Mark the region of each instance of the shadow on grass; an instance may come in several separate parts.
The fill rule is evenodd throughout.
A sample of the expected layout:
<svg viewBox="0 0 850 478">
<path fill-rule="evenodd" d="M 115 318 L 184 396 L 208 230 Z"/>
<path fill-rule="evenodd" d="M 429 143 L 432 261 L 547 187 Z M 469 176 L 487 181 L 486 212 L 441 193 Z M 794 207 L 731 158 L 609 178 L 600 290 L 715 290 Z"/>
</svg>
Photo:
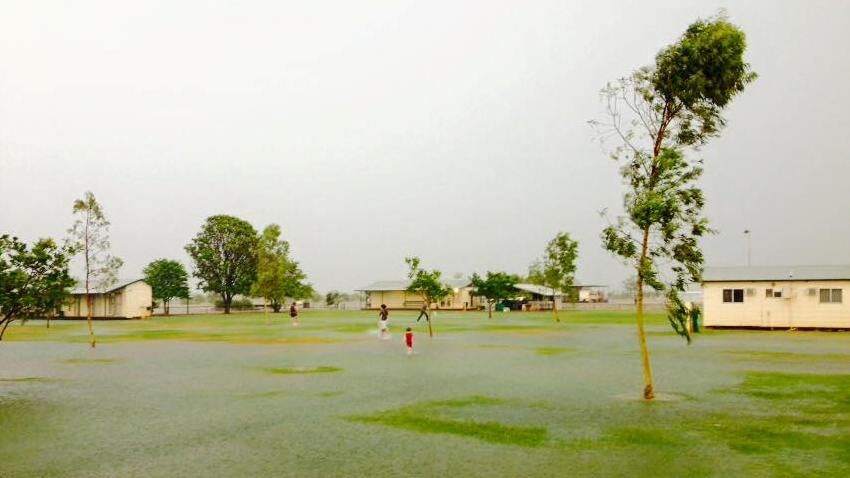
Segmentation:
<svg viewBox="0 0 850 478">
<path fill-rule="evenodd" d="M 457 399 L 425 402 L 389 411 L 384 411 L 371 415 L 346 417 L 347 420 L 358 422 L 399 428 L 420 433 L 435 434 L 446 434 L 476 439 L 489 443 L 530 447 L 540 447 L 548 441 L 548 432 L 545 428 L 512 426 L 492 421 L 480 421 L 440 417 L 441 408 L 459 409 L 475 406 L 493 406 L 503 404 L 503 400 L 478 396 Z"/>
</svg>

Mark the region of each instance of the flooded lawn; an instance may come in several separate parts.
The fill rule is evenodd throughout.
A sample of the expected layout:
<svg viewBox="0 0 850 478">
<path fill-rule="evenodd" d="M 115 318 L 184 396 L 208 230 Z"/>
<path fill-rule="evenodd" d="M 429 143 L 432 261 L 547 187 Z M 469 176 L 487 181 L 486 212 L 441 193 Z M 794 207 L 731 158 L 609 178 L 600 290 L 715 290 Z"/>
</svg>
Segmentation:
<svg viewBox="0 0 850 478">
<path fill-rule="evenodd" d="M 0 351 L 0 477 L 374 476 L 845 476 L 850 466 L 850 333 L 721 331 L 702 334 L 689 346 L 669 332 L 662 317 L 652 316 L 649 337 L 660 400 L 653 404 L 634 399 L 643 387 L 632 318 L 625 313 L 565 313 L 558 325 L 547 315 L 505 314 L 488 321 L 486 315 L 440 313 L 434 323 L 436 336 L 431 340 L 412 314 L 394 313 L 391 340 L 378 340 L 374 314 L 306 312 L 298 329 L 282 315 L 199 316 L 95 324 L 99 347 L 87 348 L 85 322 L 28 323 L 11 327 Z M 414 326 L 417 354 L 407 357 L 402 330 Z"/>
</svg>

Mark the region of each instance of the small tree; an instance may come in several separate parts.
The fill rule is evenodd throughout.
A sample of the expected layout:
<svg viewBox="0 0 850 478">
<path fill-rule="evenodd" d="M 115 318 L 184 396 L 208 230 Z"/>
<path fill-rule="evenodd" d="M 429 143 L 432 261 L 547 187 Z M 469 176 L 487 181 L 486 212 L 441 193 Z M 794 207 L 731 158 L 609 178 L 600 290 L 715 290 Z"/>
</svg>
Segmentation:
<svg viewBox="0 0 850 478">
<path fill-rule="evenodd" d="M 73 213 L 78 217 L 69 232 L 70 236 L 69 241 L 73 248 L 81 253 L 83 257 L 84 273 L 84 283 L 87 311 L 87 321 L 90 334 L 90 345 L 93 349 L 96 345 L 92 322 L 93 308 L 92 288 L 102 292 L 117 282 L 117 273 L 123 265 L 122 260 L 110 254 L 109 227 L 110 223 L 106 218 L 101 207 L 92 192 L 86 192 L 84 198 L 76 200 L 73 205 Z"/>
<path fill-rule="evenodd" d="M 326 293 L 325 298 L 325 302 L 328 306 L 332 306 L 338 304 L 342 299 L 342 294 L 338 291 L 334 290 Z"/>
<path fill-rule="evenodd" d="M 605 248 L 632 266 L 636 272 L 636 318 L 644 379 L 644 399 L 653 399 L 654 391 L 651 366 L 644 328 L 644 286 L 667 292 L 668 318 L 675 331 L 690 341 L 686 325 L 687 311 L 679 296 L 689 282 L 700 282 L 704 259 L 697 240 L 711 231 L 701 214 L 705 199 L 696 182 L 703 172 L 701 160 L 688 159 L 686 150 L 695 150 L 717 135 L 726 122 L 721 114 L 724 107 L 756 77 L 743 58 L 746 42 L 744 33 L 721 16 L 707 21 L 699 20 L 692 24 L 678 41 L 658 53 L 654 66 L 643 68 L 602 90 L 610 119 L 608 123 L 592 122 L 599 130 L 602 141 L 612 138 L 617 142 L 610 156 L 622 164 L 621 175 L 627 187 L 624 197 L 625 216 L 618 219 L 602 231 L 602 241 Z M 663 277 L 658 265 L 661 260 L 673 275 L 668 282 Z"/>
<path fill-rule="evenodd" d="M 206 292 L 213 292 L 221 296 L 225 314 L 229 314 L 233 297 L 238 294 L 248 295 L 257 276 L 258 248 L 259 239 L 256 231 L 248 222 L 232 216 L 216 215 L 208 218 L 198 234 L 185 248 L 195 263 L 193 275 L 199 279 L 199 287 Z"/>
<path fill-rule="evenodd" d="M 68 289 L 76 283 L 69 274 L 69 261 L 74 251 L 68 247 L 58 247 L 52 239 L 41 239 L 30 248 L 18 238 L 3 234 L 0 238 L 0 342 L 10 323 L 17 319 L 24 320 L 28 318 L 51 315 L 60 308 L 68 295 Z"/>
<path fill-rule="evenodd" d="M 421 268 L 421 262 L 420 258 L 414 256 L 405 258 L 407 264 L 409 269 L 408 273 L 408 277 L 411 281 L 406 290 L 411 293 L 419 294 L 422 298 L 426 308 L 429 318 L 431 315 L 431 303 L 438 303 L 450 295 L 452 290 L 441 281 L 441 271 L 435 269 L 430 271 Z M 433 337 L 433 331 L 430 318 L 428 322 L 429 337 Z"/>
<path fill-rule="evenodd" d="M 484 279 L 475 272 L 470 280 L 474 289 L 473 293 L 474 295 L 486 298 L 488 306 L 488 318 L 492 318 L 492 307 L 494 303 L 516 296 L 515 284 L 519 281 L 519 277 L 515 275 L 502 272 L 493 272 L 488 271 Z"/>
<path fill-rule="evenodd" d="M 310 285 L 305 282 L 306 276 L 297 263 L 290 258 L 290 246 L 287 241 L 280 239 L 281 233 L 280 227 L 274 223 L 265 228 L 260 239 L 258 249 L 258 258 L 257 279 L 251 290 L 252 295 L 262 297 L 270 303 L 274 312 L 279 312 L 286 298 L 300 299 L 312 296 L 314 291 Z"/>
<path fill-rule="evenodd" d="M 559 293 L 565 294 L 573 301 L 575 292 L 573 288 L 574 276 L 576 269 L 575 263 L 578 255 L 578 242 L 572 239 L 568 233 L 558 233 L 547 245 L 542 260 L 535 262 L 529 269 L 529 281 L 533 283 L 547 287 L 552 290 L 553 306 L 553 312 L 556 321 L 560 322 L 557 307 L 557 297 Z"/>
<path fill-rule="evenodd" d="M 152 262 L 145 267 L 143 271 L 145 277 L 145 281 L 152 287 L 153 293 L 153 298 L 162 301 L 165 315 L 169 315 L 170 311 L 170 303 L 172 299 L 177 298 L 189 299 L 188 273 L 182 264 L 174 260 L 163 259 L 159 259 Z"/>
</svg>

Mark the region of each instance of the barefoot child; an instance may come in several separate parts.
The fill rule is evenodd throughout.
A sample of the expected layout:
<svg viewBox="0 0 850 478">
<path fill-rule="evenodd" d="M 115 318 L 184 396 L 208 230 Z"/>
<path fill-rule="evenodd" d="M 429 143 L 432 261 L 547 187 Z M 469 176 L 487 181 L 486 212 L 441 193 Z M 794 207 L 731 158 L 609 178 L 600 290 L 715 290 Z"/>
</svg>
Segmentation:
<svg viewBox="0 0 850 478">
<path fill-rule="evenodd" d="M 379 328 L 380 338 L 384 339 L 388 338 L 388 307 L 383 303 L 380 307 L 379 316 Z"/>
<path fill-rule="evenodd" d="M 408 327 L 405 334 L 405 339 L 407 347 L 407 353 L 408 355 L 412 355 L 413 351 L 413 335 L 412 328 Z"/>
<path fill-rule="evenodd" d="M 290 315 L 292 319 L 292 325 L 294 326 L 298 326 L 299 324 L 299 314 L 298 310 L 297 305 L 294 301 L 291 305 L 290 310 Z"/>
</svg>

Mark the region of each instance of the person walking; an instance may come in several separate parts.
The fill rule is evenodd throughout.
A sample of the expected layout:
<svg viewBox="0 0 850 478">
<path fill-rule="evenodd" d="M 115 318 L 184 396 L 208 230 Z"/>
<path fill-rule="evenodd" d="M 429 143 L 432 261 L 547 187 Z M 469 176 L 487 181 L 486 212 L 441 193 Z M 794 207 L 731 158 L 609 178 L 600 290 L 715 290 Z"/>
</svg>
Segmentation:
<svg viewBox="0 0 850 478">
<path fill-rule="evenodd" d="M 412 330 L 409 326 L 406 330 L 405 336 L 405 340 L 407 347 L 407 355 L 412 355 L 413 353 L 413 334 Z"/>
<path fill-rule="evenodd" d="M 419 322 L 422 317 L 424 316 L 426 320 L 426 321 L 430 321 L 430 319 L 428 313 L 428 309 L 426 304 L 423 304 L 420 309 L 420 313 L 416 321 Z"/>
<path fill-rule="evenodd" d="M 379 314 L 379 328 L 380 338 L 387 339 L 389 335 L 388 330 L 388 316 L 389 312 L 387 307 L 385 304 L 381 304 Z"/>
<path fill-rule="evenodd" d="M 290 316 L 292 319 L 292 325 L 294 326 L 298 326 L 299 324 L 299 311 L 296 302 L 293 302 L 290 307 Z"/>
</svg>

